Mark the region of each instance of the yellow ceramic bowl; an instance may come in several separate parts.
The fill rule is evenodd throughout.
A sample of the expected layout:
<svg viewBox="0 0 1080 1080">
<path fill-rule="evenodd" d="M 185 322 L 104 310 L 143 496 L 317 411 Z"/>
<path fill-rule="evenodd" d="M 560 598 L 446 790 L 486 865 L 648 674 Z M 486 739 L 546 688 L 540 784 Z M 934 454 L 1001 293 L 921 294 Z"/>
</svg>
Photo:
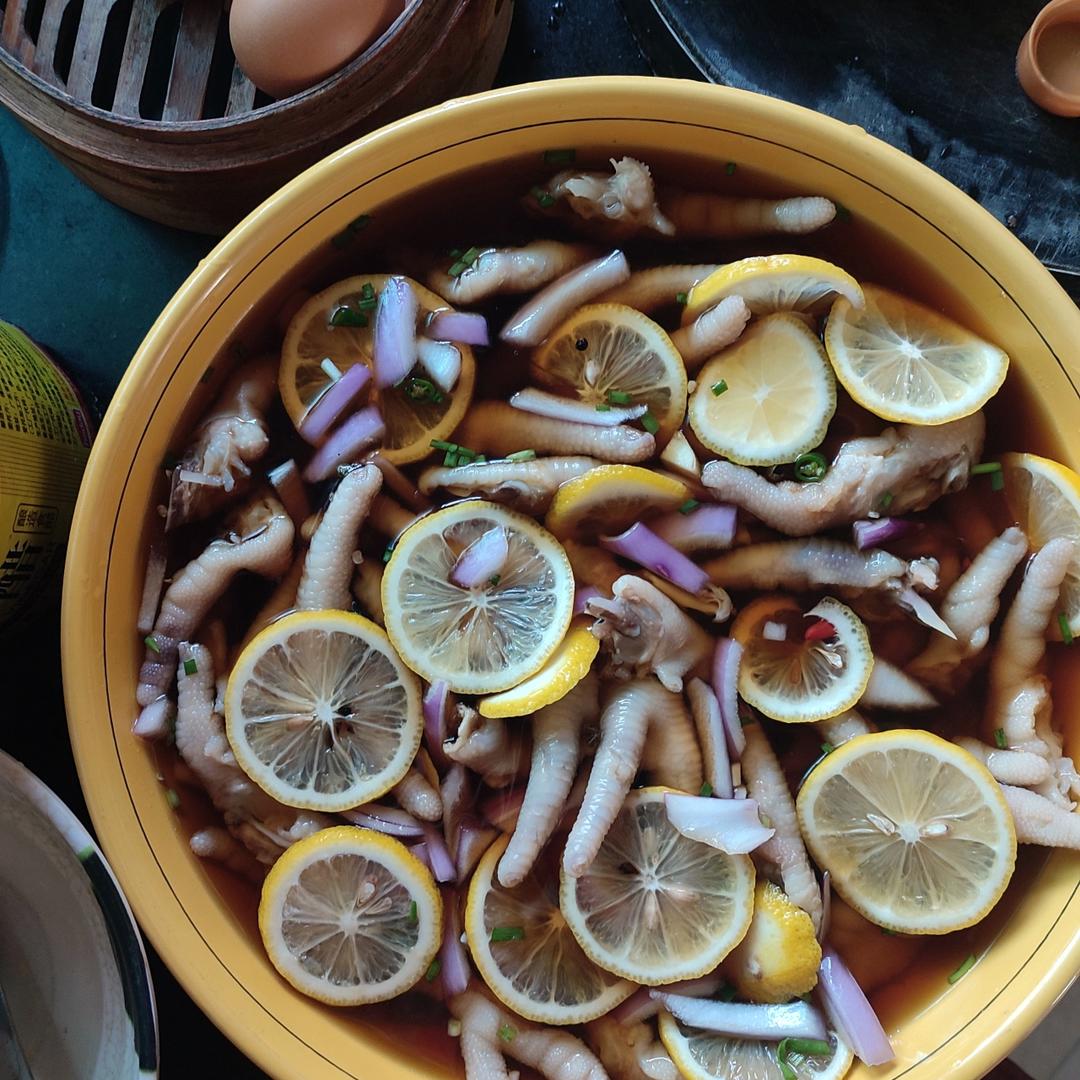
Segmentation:
<svg viewBox="0 0 1080 1080">
<path fill-rule="evenodd" d="M 134 628 L 144 574 L 144 533 L 163 456 L 178 431 L 205 403 L 204 373 L 243 333 L 274 316 L 287 294 L 333 252 L 329 241 L 364 214 L 376 239 L 402 220 L 390 202 L 404 195 L 435 211 L 448 188 L 465 189 L 464 174 L 491 162 L 536 161 L 545 147 L 589 147 L 613 155 L 634 151 L 691 184 L 710 171 L 712 187 L 725 182 L 727 162 L 739 163 L 732 186 L 754 176 L 786 188 L 831 196 L 851 212 L 848 232 L 834 230 L 835 255 L 863 275 L 886 253 L 889 275 L 1002 345 L 1015 360 L 999 416 L 1013 418 L 1016 447 L 1048 454 L 1080 468 L 1080 373 L 1077 369 L 1080 315 L 1049 275 L 1011 234 L 963 194 L 926 168 L 853 127 L 769 98 L 694 83 L 609 77 L 522 86 L 452 103 L 385 128 L 329 158 L 290 184 L 239 225 L 198 268 L 154 325 L 118 390 L 95 446 L 80 498 L 67 567 L 63 630 L 64 673 L 71 734 L 86 798 L 102 843 L 147 934 L 186 989 L 231 1039 L 273 1076 L 314 1080 L 461 1075 L 443 1020 L 432 1014 L 429 1040 L 417 1039 L 395 1009 L 336 1011 L 299 997 L 279 979 L 264 955 L 255 925 L 255 891 L 199 863 L 188 850 L 188 833 L 209 817 L 191 798 L 177 816 L 166 803 L 154 754 L 132 736 L 133 694 L 142 647 Z M 874 998 L 897 1048 L 897 1064 L 872 1076 L 927 1080 L 975 1078 L 1004 1056 L 1054 1004 L 1080 966 L 1080 856 L 1027 850 L 1011 891 L 989 920 L 960 938 L 931 942 L 915 971 Z M 1055 674 L 1059 720 L 1074 756 L 1080 744 L 1080 688 L 1080 655 L 1070 655 Z M 974 970 L 951 987 L 945 977 L 971 952 L 981 957 Z M 867 1080 L 871 1071 L 859 1067 L 850 1076 Z M 354 274 L 364 267 L 338 254 Z"/>
</svg>

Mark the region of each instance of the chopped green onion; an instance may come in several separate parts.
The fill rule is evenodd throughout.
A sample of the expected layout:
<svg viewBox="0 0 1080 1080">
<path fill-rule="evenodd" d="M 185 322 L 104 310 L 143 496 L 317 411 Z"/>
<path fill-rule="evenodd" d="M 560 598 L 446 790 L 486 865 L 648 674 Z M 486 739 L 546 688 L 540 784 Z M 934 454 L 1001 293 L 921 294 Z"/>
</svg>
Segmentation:
<svg viewBox="0 0 1080 1080">
<path fill-rule="evenodd" d="M 700 504 L 696 499 L 690 498 L 685 501 L 678 509 L 678 513 L 685 515 L 689 514 L 695 510 Z"/>
<path fill-rule="evenodd" d="M 1003 472 L 999 471 L 990 474 L 990 482 L 991 490 L 995 492 L 999 492 L 1003 490 L 1005 486 L 1004 476 Z"/>
<path fill-rule="evenodd" d="M 1074 636 L 1065 613 L 1059 613 L 1057 617 L 1058 624 L 1063 643 L 1070 646 L 1074 640 Z"/>
<path fill-rule="evenodd" d="M 180 809 L 181 803 L 180 796 L 173 788 L 167 788 L 165 794 L 166 800 L 170 808 L 175 811 Z"/>
<path fill-rule="evenodd" d="M 794 471 L 795 479 L 802 483 L 817 483 L 824 479 L 829 467 L 826 458 L 818 452 L 812 452 L 799 456 L 794 463 Z"/>
<path fill-rule="evenodd" d="M 413 377 L 406 380 L 404 384 L 404 392 L 411 400 L 419 402 L 430 402 L 438 405 L 443 399 L 443 393 L 429 379 L 418 377 Z"/>
<path fill-rule="evenodd" d="M 835 746 L 829 742 L 826 741 L 821 744 L 821 750 L 823 755 L 827 755 L 835 750 Z"/>
<path fill-rule="evenodd" d="M 461 463 L 457 454 L 453 451 L 448 451 L 444 457 L 443 466 L 449 468 L 455 468 Z"/>
<path fill-rule="evenodd" d="M 448 276 L 455 278 L 460 276 L 468 267 L 467 265 L 459 260 L 453 263 L 448 270 Z"/>
<path fill-rule="evenodd" d="M 740 724 L 742 727 L 748 726 L 754 722 L 754 718 L 752 714 L 748 712 L 740 712 L 739 716 Z"/>
<path fill-rule="evenodd" d="M 535 459 L 537 455 L 535 449 L 526 449 L 508 455 L 506 460 L 510 462 L 519 463 L 526 462 Z"/>
<path fill-rule="evenodd" d="M 628 405 L 632 403 L 632 395 L 628 392 L 613 390 L 609 390 L 606 395 L 607 399 L 611 404 Z"/>
<path fill-rule="evenodd" d="M 432 449 L 446 451 L 450 451 L 456 449 L 456 444 L 444 440 L 432 439 L 429 444 Z"/>
<path fill-rule="evenodd" d="M 156 654 L 160 654 L 161 650 L 156 638 L 152 635 L 149 635 L 144 638 L 144 643 L 146 647 Z"/>
<path fill-rule="evenodd" d="M 681 306 L 685 306 L 688 301 L 688 293 L 681 291 L 676 293 L 675 302 Z"/>
<path fill-rule="evenodd" d="M 545 209 L 551 207 L 556 201 L 554 197 L 548 192 L 538 186 L 532 188 L 531 193 L 540 207 Z"/>
<path fill-rule="evenodd" d="M 471 266 L 474 264 L 481 253 L 481 247 L 472 246 L 463 253 L 460 259 L 467 266 Z"/>
<path fill-rule="evenodd" d="M 596 411 L 603 412 L 610 411 L 611 407 L 610 405 L 603 403 L 598 403 L 595 407 Z"/>
<path fill-rule="evenodd" d="M 494 927 L 491 932 L 490 941 L 493 943 L 523 940 L 525 936 L 524 928 L 520 927 Z"/>
<path fill-rule="evenodd" d="M 430 983 L 434 981 L 438 976 L 441 970 L 441 961 L 436 957 L 429 965 L 425 974 L 425 980 Z"/>
<path fill-rule="evenodd" d="M 725 167 L 725 171 L 728 176 L 732 175 L 737 171 L 737 166 L 735 162 L 728 162 Z"/>
<path fill-rule="evenodd" d="M 987 462 L 974 465 L 971 469 L 971 475 L 980 475 L 991 474 L 1002 471 L 1002 466 L 1000 462 Z"/>
<path fill-rule="evenodd" d="M 500 1040 L 507 1042 L 512 1042 L 516 1035 L 516 1029 L 509 1024 L 504 1022 L 499 1028 L 497 1033 Z"/>
<path fill-rule="evenodd" d="M 391 542 L 385 547 L 382 558 L 383 563 L 388 563 L 390 560 L 394 551 L 395 543 Z"/>
<path fill-rule="evenodd" d="M 660 424 L 648 410 L 640 419 L 643 428 L 651 434 L 656 435 L 660 428 Z"/>
<path fill-rule="evenodd" d="M 887 511 L 892 502 L 894 497 L 891 491 L 885 491 L 878 500 L 878 508 L 882 511 Z"/>
<path fill-rule="evenodd" d="M 501 579 L 501 574 L 493 574 L 488 580 L 489 585 L 493 587 L 497 586 Z"/>
<path fill-rule="evenodd" d="M 460 1020 L 454 1019 L 448 1020 L 447 1030 L 448 1036 L 455 1038 L 460 1037 L 462 1030 L 462 1024 Z"/>
<path fill-rule="evenodd" d="M 417 904 L 415 900 L 410 901 L 407 923 L 411 924 L 416 924 L 418 921 L 417 908 Z"/>
<path fill-rule="evenodd" d="M 711 391 L 714 396 L 720 396 L 728 390 L 728 385 L 725 380 L 722 379 L 711 386 Z"/>
<path fill-rule="evenodd" d="M 197 674 L 198 668 L 197 662 L 194 658 L 190 658 L 183 661 L 183 668 L 185 675 L 190 676 Z"/>
<path fill-rule="evenodd" d="M 997 728 L 994 732 L 994 742 L 998 749 L 1007 749 L 1008 743 L 1003 728 Z"/>
<path fill-rule="evenodd" d="M 482 454 L 478 454 L 473 457 L 472 464 L 482 464 L 487 462 L 486 456 Z"/>
<path fill-rule="evenodd" d="M 948 984 L 954 984 L 970 971 L 975 964 L 976 960 L 974 954 L 970 954 L 964 961 L 953 973 L 948 976 Z"/>
<path fill-rule="evenodd" d="M 702 797 L 711 797 L 713 793 L 713 789 L 710 783 L 704 782 L 698 794 Z"/>
<path fill-rule="evenodd" d="M 777 1058 L 784 1080 L 798 1080 L 798 1074 L 788 1061 L 788 1055 L 793 1053 L 811 1056 L 823 1056 L 831 1053 L 832 1049 L 829 1042 L 821 1040 L 793 1038 L 788 1037 L 780 1041 L 777 1050 Z"/>
<path fill-rule="evenodd" d="M 363 299 L 368 300 L 375 299 L 375 291 L 371 282 L 367 282 L 362 285 L 361 294 Z"/>
<path fill-rule="evenodd" d="M 731 985 L 723 985 L 717 993 L 717 998 L 723 1002 L 730 1002 L 736 997 L 736 988 Z"/>
<path fill-rule="evenodd" d="M 363 230 L 369 223 L 371 219 L 370 215 L 364 214 L 359 216 L 355 219 L 340 232 L 333 237 L 331 241 L 332 245 L 337 248 L 343 248 L 351 244 L 356 234 Z"/>
<path fill-rule="evenodd" d="M 360 311 L 355 311 L 345 306 L 339 306 L 332 313 L 329 321 L 331 326 L 338 327 L 368 327 L 368 316 Z"/>
<path fill-rule="evenodd" d="M 544 162 L 548 164 L 566 164 L 573 163 L 576 159 L 576 150 L 572 148 L 564 149 L 549 149 L 544 151 L 543 156 Z"/>
</svg>

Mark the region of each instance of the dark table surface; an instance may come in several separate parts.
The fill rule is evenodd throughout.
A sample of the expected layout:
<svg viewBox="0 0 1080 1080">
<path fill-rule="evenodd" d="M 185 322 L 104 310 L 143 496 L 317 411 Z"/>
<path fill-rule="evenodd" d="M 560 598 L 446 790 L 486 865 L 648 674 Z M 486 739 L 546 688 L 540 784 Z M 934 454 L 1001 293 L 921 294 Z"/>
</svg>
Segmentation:
<svg viewBox="0 0 1080 1080">
<path fill-rule="evenodd" d="M 103 412 L 129 360 L 160 309 L 212 245 L 212 240 L 159 226 L 114 207 L 77 181 L 5 112 L 0 112 L 0 317 L 17 323 L 57 352 L 96 410 Z M 509 47 L 497 80 L 500 85 L 578 74 L 651 74 L 655 70 L 627 24 L 618 0 L 518 0 Z M 0 724 L 0 747 L 21 760 L 57 791 L 85 822 L 89 823 L 68 743 L 60 681 L 58 611 L 31 627 L 16 627 L 2 642 L 8 706 Z M 195 1075 L 243 1080 L 264 1076 L 205 1019 L 149 948 L 158 1003 L 161 1041 L 161 1074 L 166 1080 Z M 649 54 L 660 55 L 660 41 L 644 39 Z"/>
</svg>

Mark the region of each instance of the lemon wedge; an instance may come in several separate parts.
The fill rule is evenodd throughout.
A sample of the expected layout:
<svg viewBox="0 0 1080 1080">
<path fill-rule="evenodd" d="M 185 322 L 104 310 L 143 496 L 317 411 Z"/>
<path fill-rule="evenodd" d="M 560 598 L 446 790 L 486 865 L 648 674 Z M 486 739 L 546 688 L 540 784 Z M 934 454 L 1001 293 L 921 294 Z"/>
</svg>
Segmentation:
<svg viewBox="0 0 1080 1080">
<path fill-rule="evenodd" d="M 662 447 L 682 423 L 686 408 L 687 377 L 682 358 L 663 328 L 636 309 L 620 304 L 594 304 L 583 306 L 554 332 L 534 354 L 531 368 L 538 381 L 563 394 L 576 394 L 580 400 L 601 407 L 612 404 L 646 404 L 657 427 L 657 445 Z"/>
<path fill-rule="evenodd" d="M 324 1003 L 341 1006 L 363 1005 L 386 1000 L 409 990 L 428 970 L 438 951 L 442 932 L 442 902 L 430 872 L 400 841 L 370 830 L 341 826 L 320 831 L 292 845 L 272 867 L 263 885 L 258 915 L 259 929 L 268 956 L 281 975 L 299 991 Z"/>
<path fill-rule="evenodd" d="M 767 595 L 754 601 L 740 612 L 730 632 L 744 647 L 737 686 L 741 697 L 768 717 L 785 723 L 803 723 L 831 718 L 853 707 L 865 691 L 873 666 L 873 655 L 865 626 L 849 607 L 829 597 L 822 600 L 805 616 L 793 598 Z M 808 619 L 823 620 L 831 626 L 829 634 L 805 640 Z M 767 625 L 776 629 L 767 634 Z"/>
<path fill-rule="evenodd" d="M 710 360 L 701 370 L 689 402 L 689 423 L 696 437 L 711 450 L 737 463 L 751 465 L 770 465 L 790 462 L 821 443 L 836 407 L 836 383 L 820 341 L 801 319 L 791 314 L 775 314 L 751 325 L 734 344 Z"/>
<path fill-rule="evenodd" d="M 599 466 L 560 485 L 545 519 L 545 526 L 558 538 L 589 542 L 601 534 L 616 535 L 643 518 L 677 509 L 690 497 L 690 490 L 682 481 L 647 468 L 625 464 L 610 464 Z"/>
<path fill-rule="evenodd" d="M 553 655 L 540 670 L 511 689 L 482 699 L 478 708 L 481 716 L 494 718 L 507 718 L 528 715 L 561 699 L 573 689 L 588 673 L 599 650 L 599 641 L 585 625 L 572 626 Z"/>
<path fill-rule="evenodd" d="M 737 1039 L 698 1029 L 682 1026 L 667 1010 L 659 1013 L 659 1033 L 662 1042 L 684 1080 L 729 1080 L 734 1077 L 744 1080 L 783 1080 L 784 1074 L 778 1058 L 779 1043 Z M 830 1032 L 830 1051 L 828 1055 L 812 1056 L 796 1052 L 785 1055 L 788 1066 L 800 1080 L 842 1080 L 853 1063 L 853 1051 L 834 1032 Z"/>
<path fill-rule="evenodd" d="M 810 916 L 790 900 L 781 888 L 769 881 L 758 881 L 755 890 L 753 915 L 747 934 L 725 962 L 724 971 L 742 998 L 757 1003 L 785 1003 L 812 990 L 817 982 L 817 973 L 822 954 Z"/>
<path fill-rule="evenodd" d="M 1071 634 L 1080 635 L 1080 475 L 1068 467 L 1051 460 L 1031 454 L 1009 453 L 1002 457 L 1004 490 L 1010 513 L 1020 525 L 1034 548 L 1038 549 L 1051 539 L 1062 537 L 1074 540 L 1076 551 L 1059 595 L 1059 612 L 1066 618 Z M 1057 639 L 1061 637 L 1060 625 L 1055 618 L 1051 625 L 1051 632 Z"/>
<path fill-rule="evenodd" d="M 570 623 L 574 596 L 573 574 L 567 556 L 557 541 L 531 519 L 498 505 L 479 500 L 466 500 L 420 518 L 399 537 L 382 578 L 382 600 L 387 633 L 404 662 L 430 682 L 445 680 L 455 693 L 486 694 L 510 689 L 538 671 L 557 649 Z M 480 587 L 462 588 L 450 582 L 449 575 L 460 553 L 489 529 L 504 527 L 509 547 L 506 562 L 498 575 Z"/>
<path fill-rule="evenodd" d="M 797 810 L 804 841 L 818 865 L 830 872 L 833 886 L 850 906 L 877 925 L 910 934 L 944 934 L 970 926 L 984 918 L 1000 898 L 1013 872 L 1017 843 L 1012 818 L 998 785 L 987 769 L 968 752 L 926 731 L 904 729 L 857 736 L 825 756 L 806 778 L 797 798 Z"/>
<path fill-rule="evenodd" d="M 829 314 L 824 339 L 827 353 L 840 382 L 858 404 L 886 420 L 936 426 L 977 412 L 999 389 L 1008 371 L 1009 357 L 1002 351 L 936 311 L 883 288 L 868 285 L 864 288 L 865 306 L 858 308 L 846 297 L 838 298 Z"/>
<path fill-rule="evenodd" d="M 654 787 L 631 791 L 593 862 L 579 878 L 562 871 L 560 907 L 579 944 L 592 961 L 612 973 L 646 986 L 699 977 L 713 970 L 745 935 L 752 915 L 755 874 L 753 864 L 747 855 L 731 855 L 681 835 L 669 822 L 664 803 L 665 788 Z"/>
<path fill-rule="evenodd" d="M 469 889 L 465 915 L 465 928 L 470 953 L 487 985 L 503 1004 L 523 1017 L 538 1022 L 559 1025 L 585 1023 L 609 1011 L 634 992 L 634 985 L 597 967 L 580 948 L 559 909 L 557 891 L 556 852 L 546 851 L 525 880 L 510 889 L 497 882 L 495 870 L 510 838 L 503 835 L 487 850 L 473 875 Z"/>
<path fill-rule="evenodd" d="M 781 311 L 789 311 L 812 315 L 824 314 L 840 295 L 856 307 L 862 307 L 863 293 L 858 281 L 841 268 L 820 258 L 792 254 L 747 257 L 721 267 L 690 289 L 683 315 L 684 324 L 691 321 L 706 309 L 733 295 L 741 296 L 754 316 Z"/>
<path fill-rule="evenodd" d="M 244 648 L 229 677 L 224 698 L 226 733 L 238 764 L 263 790 L 285 805 L 332 812 L 350 808 L 379 797 L 401 779 L 415 756 L 422 734 L 421 696 L 415 675 L 400 661 L 383 630 L 365 618 L 340 610 L 291 613 L 266 627 Z"/>
<path fill-rule="evenodd" d="M 309 299 L 292 318 L 283 340 L 279 373 L 279 389 L 284 408 L 295 425 L 299 426 L 309 409 L 331 383 L 323 362 L 328 359 L 342 373 L 358 362 L 371 367 L 375 300 L 388 279 L 386 274 L 371 274 L 341 280 Z M 400 386 L 372 392 L 387 429 L 382 449 L 386 458 L 397 465 L 421 460 L 431 452 L 431 440 L 445 440 L 460 423 L 471 401 L 475 380 L 475 358 L 469 346 L 457 344 L 461 357 L 461 372 L 456 385 L 438 401 L 415 401 Z M 424 314 L 449 307 L 444 300 L 410 279 Z M 335 325 L 330 321 L 342 310 L 348 311 L 353 322 L 366 325 Z"/>
</svg>

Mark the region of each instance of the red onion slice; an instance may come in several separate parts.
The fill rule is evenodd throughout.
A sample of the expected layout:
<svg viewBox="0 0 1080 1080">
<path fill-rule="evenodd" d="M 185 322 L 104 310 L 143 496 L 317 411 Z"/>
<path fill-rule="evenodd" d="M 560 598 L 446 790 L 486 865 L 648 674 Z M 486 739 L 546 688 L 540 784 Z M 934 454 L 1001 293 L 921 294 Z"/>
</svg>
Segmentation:
<svg viewBox="0 0 1080 1080">
<path fill-rule="evenodd" d="M 500 574 L 506 563 L 509 552 L 508 536 L 504 526 L 495 526 L 484 533 L 461 552 L 449 574 L 449 582 L 465 589 L 469 589 L 487 585 Z"/>
<path fill-rule="evenodd" d="M 272 485 L 295 526 L 299 529 L 311 515 L 310 501 L 299 468 L 294 459 L 290 459 L 271 470 L 267 475 L 268 482 Z"/>
<path fill-rule="evenodd" d="M 927 627 L 943 634 L 956 641 L 956 635 L 929 602 L 912 587 L 908 587 L 901 591 L 898 597 L 898 601 L 902 607 L 906 607 L 917 620 Z"/>
<path fill-rule="evenodd" d="M 524 788 L 507 788 L 487 798 L 479 805 L 483 818 L 502 832 L 512 833 L 515 828 L 524 796 Z"/>
<path fill-rule="evenodd" d="M 309 483 L 321 481 L 332 475 L 339 465 L 357 463 L 363 450 L 381 438 L 385 432 L 385 424 L 376 407 L 369 406 L 360 410 L 338 427 L 315 453 L 304 470 L 303 477 Z"/>
<path fill-rule="evenodd" d="M 823 956 L 819 970 L 819 987 L 827 1013 L 841 1036 L 864 1063 L 870 1066 L 884 1065 L 893 1060 L 894 1052 L 888 1037 L 868 1000 L 851 973 L 833 948 L 827 944 L 823 946 Z"/>
<path fill-rule="evenodd" d="M 822 879 L 822 914 L 819 927 L 816 935 L 819 943 L 824 941 L 827 937 L 829 928 L 831 924 L 831 872 L 825 869 Z"/>
<path fill-rule="evenodd" d="M 610 1017 L 626 1027 L 657 1015 L 661 1006 L 652 996 L 650 987 L 643 986 L 613 1010 Z M 710 997 L 720 989 L 724 982 L 723 977 L 715 972 L 696 979 L 679 981 L 656 988 L 657 989 L 690 997 Z"/>
<path fill-rule="evenodd" d="M 425 831 L 418 820 L 400 808 L 383 806 L 376 803 L 369 803 L 355 808 L 342 811 L 341 816 L 353 824 L 395 837 L 406 838 L 422 837 Z"/>
<path fill-rule="evenodd" d="M 519 391 L 512 395 L 509 401 L 511 407 L 540 416 L 600 427 L 610 427 L 640 418 L 649 410 L 646 404 L 627 406 L 609 405 L 600 410 L 596 405 L 574 398 L 568 398 L 530 387 Z"/>
<path fill-rule="evenodd" d="M 861 550 L 882 545 L 910 534 L 916 527 L 915 523 L 903 518 L 883 517 L 875 520 L 858 520 L 853 523 L 852 528 L 856 547 Z"/>
<path fill-rule="evenodd" d="M 461 941 L 462 929 L 459 900 L 455 889 L 443 889 L 444 933 L 439 955 L 440 963 L 440 977 L 444 991 L 449 998 L 464 992 L 467 988 L 471 977 L 471 968 L 465 947 Z"/>
<path fill-rule="evenodd" d="M 417 341 L 417 352 L 420 363 L 431 379 L 444 393 L 451 394 L 460 377 L 462 366 L 461 352 L 453 344 L 443 341 L 434 341 L 420 337 Z"/>
<path fill-rule="evenodd" d="M 737 511 L 735 507 L 725 504 L 702 504 L 688 513 L 676 511 L 653 519 L 649 524 L 656 534 L 683 553 L 723 550 L 730 547 L 734 540 L 737 526 Z"/>
<path fill-rule="evenodd" d="M 421 842 L 422 843 L 413 844 L 409 849 L 414 856 L 430 871 L 432 869 L 427 847 L 427 843 Z"/>
<path fill-rule="evenodd" d="M 467 823 L 462 826 L 458 841 L 455 864 L 458 881 L 467 881 L 480 859 L 499 834 L 494 827 L 479 825 L 475 823 Z"/>
<path fill-rule="evenodd" d="M 661 576 L 675 585 L 695 595 L 703 592 L 710 582 L 708 574 L 642 523 L 638 521 L 616 537 L 603 536 L 599 539 L 604 547 L 631 560 Z"/>
<path fill-rule="evenodd" d="M 769 620 L 765 622 L 762 628 L 762 638 L 766 640 L 777 642 L 786 641 L 788 635 L 786 626 L 782 623 Z"/>
<path fill-rule="evenodd" d="M 713 690 L 701 679 L 692 678 L 687 685 L 687 694 L 696 728 L 704 762 L 706 779 L 711 787 L 713 795 L 722 799 L 732 799 L 734 794 L 728 746 L 719 704 Z"/>
<path fill-rule="evenodd" d="M 434 877 L 440 883 L 452 882 L 456 880 L 456 871 L 454 862 L 441 833 L 434 825 L 426 822 L 421 822 L 422 829 Z"/>
<path fill-rule="evenodd" d="M 535 346 L 545 339 L 550 332 L 575 310 L 607 290 L 625 282 L 630 277 L 630 268 L 625 256 L 619 249 L 606 256 L 584 264 L 557 279 L 526 302 L 510 319 L 499 335 L 508 344 L 520 346 Z"/>
<path fill-rule="evenodd" d="M 454 762 L 439 786 L 443 809 L 443 832 L 451 858 L 456 860 L 458 851 L 458 842 L 466 816 L 472 812 L 475 799 L 475 791 L 472 777 L 464 765 Z"/>
<path fill-rule="evenodd" d="M 449 734 L 449 718 L 456 702 L 446 681 L 439 680 L 430 685 L 423 699 L 424 731 L 424 741 L 430 755 L 437 768 L 444 770 L 450 768 L 451 762 L 445 753 L 443 745 Z"/>
<path fill-rule="evenodd" d="M 441 309 L 434 312 L 426 321 L 423 332 L 426 337 L 434 340 L 456 342 L 469 345 L 484 346 L 489 344 L 489 331 L 486 317 L 478 313 L 460 312 L 449 309 Z"/>
<path fill-rule="evenodd" d="M 133 734 L 147 741 L 159 741 L 165 739 L 172 729 L 176 713 L 176 706 L 167 696 L 162 695 L 143 708 L 132 727 Z"/>
<path fill-rule="evenodd" d="M 302 438 L 313 445 L 319 445 L 331 428 L 349 407 L 371 379 L 371 373 L 366 365 L 358 362 L 351 367 L 338 379 L 330 384 L 311 406 L 297 428 Z"/>
<path fill-rule="evenodd" d="M 381 388 L 394 386 L 407 376 L 417 360 L 416 327 L 419 310 L 418 298 L 407 280 L 399 276 L 393 276 L 386 281 L 378 297 L 375 313 L 372 352 L 372 360 L 376 385 Z"/>
<path fill-rule="evenodd" d="M 573 608 L 573 615 L 579 615 L 584 614 L 589 601 L 598 598 L 603 598 L 604 595 L 601 590 L 593 586 L 577 583 L 575 589 L 575 596 Z"/>
<path fill-rule="evenodd" d="M 654 989 L 650 994 L 678 1020 L 686 1025 L 738 1038 L 779 1041 L 785 1038 L 802 1038 L 827 1040 L 828 1035 L 823 1019 L 816 1009 L 802 1001 L 781 1005 L 764 1005 L 704 1000 Z"/>
<path fill-rule="evenodd" d="M 140 634 L 149 634 L 154 627 L 163 590 L 167 563 L 165 546 L 156 540 L 150 544 L 142 596 L 136 627 Z"/>
<path fill-rule="evenodd" d="M 761 824 L 756 800 L 717 799 L 692 795 L 666 794 L 664 798 L 668 820 L 677 831 L 686 837 L 729 854 L 748 854 L 775 835 L 775 830 Z"/>
<path fill-rule="evenodd" d="M 729 755 L 733 761 L 738 761 L 746 745 L 746 741 L 739 714 L 738 691 L 738 673 L 743 650 L 741 644 L 733 638 L 721 638 L 717 640 L 712 669 L 712 686 L 718 700 L 728 742 Z"/>
</svg>

